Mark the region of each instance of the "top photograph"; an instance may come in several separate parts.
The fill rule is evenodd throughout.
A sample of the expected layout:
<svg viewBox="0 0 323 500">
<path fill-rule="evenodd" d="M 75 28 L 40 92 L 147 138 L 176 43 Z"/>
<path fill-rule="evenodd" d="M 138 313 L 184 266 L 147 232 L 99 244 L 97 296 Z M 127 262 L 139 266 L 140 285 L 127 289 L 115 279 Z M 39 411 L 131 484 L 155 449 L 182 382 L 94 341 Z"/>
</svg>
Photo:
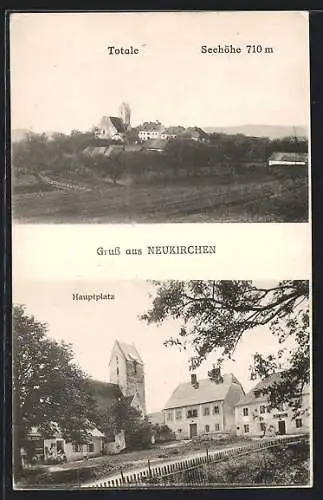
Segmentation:
<svg viewBox="0 0 323 500">
<path fill-rule="evenodd" d="M 224 12 L 103 12 L 11 13 L 9 35 L 11 178 L 13 224 L 202 223 L 300 223 L 309 221 L 310 136 L 309 41 L 307 12 Z"/>
</svg>

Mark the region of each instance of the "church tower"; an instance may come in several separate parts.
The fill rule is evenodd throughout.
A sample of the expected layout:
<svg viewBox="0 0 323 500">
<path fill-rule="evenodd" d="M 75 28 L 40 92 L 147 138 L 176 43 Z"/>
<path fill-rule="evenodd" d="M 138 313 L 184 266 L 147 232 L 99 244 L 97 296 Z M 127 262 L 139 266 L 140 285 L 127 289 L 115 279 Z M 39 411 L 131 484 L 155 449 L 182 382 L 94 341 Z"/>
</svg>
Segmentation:
<svg viewBox="0 0 323 500">
<path fill-rule="evenodd" d="M 109 364 L 110 382 L 119 385 L 122 392 L 125 397 L 135 396 L 137 394 L 144 414 L 146 413 L 145 406 L 145 391 L 144 368 L 143 362 L 134 344 L 128 344 L 116 340 L 113 347 Z"/>
</svg>

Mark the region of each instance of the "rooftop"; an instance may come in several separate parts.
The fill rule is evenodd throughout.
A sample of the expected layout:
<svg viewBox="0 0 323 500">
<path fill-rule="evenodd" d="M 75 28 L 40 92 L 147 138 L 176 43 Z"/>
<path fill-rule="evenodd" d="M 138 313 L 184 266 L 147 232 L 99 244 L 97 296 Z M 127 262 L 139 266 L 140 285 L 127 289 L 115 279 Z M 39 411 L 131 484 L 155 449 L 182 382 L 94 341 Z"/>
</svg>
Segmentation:
<svg viewBox="0 0 323 500">
<path fill-rule="evenodd" d="M 280 382 L 283 378 L 283 372 L 277 372 L 270 375 L 256 384 L 254 388 L 247 393 L 235 406 L 240 406 L 250 404 L 255 402 L 259 403 L 262 402 L 266 402 L 268 399 L 268 395 L 260 393 L 262 390 L 274 385 L 275 384 Z M 310 388 L 306 387 L 305 390 L 306 391 Z M 258 391 L 259 395 L 256 397 Z"/>
<path fill-rule="evenodd" d="M 307 162 L 308 160 L 308 155 L 307 153 L 287 152 L 274 152 L 269 158 L 270 161 L 275 161 L 296 162 Z"/>
<path fill-rule="evenodd" d="M 198 384 L 194 386 L 189 382 L 179 384 L 177 388 L 176 388 L 167 402 L 164 408 L 173 408 L 205 403 L 210 402 L 224 400 L 232 384 L 241 385 L 233 374 L 222 374 L 223 382 L 221 383 L 217 383 L 208 379 L 210 378 L 198 380 Z"/>
<path fill-rule="evenodd" d="M 116 340 L 116 342 L 119 346 L 126 359 L 130 361 L 136 361 L 140 364 L 144 364 L 134 344 L 129 344 Z"/>
<path fill-rule="evenodd" d="M 111 122 L 113 126 L 114 126 L 118 133 L 125 133 L 126 131 L 124 124 L 121 118 L 117 117 L 109 116 L 103 116 L 100 122 L 100 128 L 104 128 L 109 126 L 111 124 L 108 122 Z"/>
</svg>

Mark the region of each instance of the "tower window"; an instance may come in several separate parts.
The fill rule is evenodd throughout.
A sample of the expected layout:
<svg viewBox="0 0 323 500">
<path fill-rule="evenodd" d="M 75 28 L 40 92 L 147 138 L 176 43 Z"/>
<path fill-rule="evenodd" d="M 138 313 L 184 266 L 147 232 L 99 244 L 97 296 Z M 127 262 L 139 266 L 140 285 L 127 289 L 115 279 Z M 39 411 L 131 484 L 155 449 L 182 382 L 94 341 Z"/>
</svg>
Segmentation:
<svg viewBox="0 0 323 500">
<path fill-rule="evenodd" d="M 119 374 L 119 370 L 118 366 L 116 370 L 117 374 L 118 376 Z"/>
</svg>

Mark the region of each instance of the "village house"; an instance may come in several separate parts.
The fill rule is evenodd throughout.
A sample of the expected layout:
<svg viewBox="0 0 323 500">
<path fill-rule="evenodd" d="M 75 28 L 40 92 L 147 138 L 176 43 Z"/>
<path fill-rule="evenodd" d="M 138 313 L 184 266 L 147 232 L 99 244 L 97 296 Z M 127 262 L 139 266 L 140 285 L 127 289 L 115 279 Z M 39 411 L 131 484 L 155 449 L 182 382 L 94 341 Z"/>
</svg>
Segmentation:
<svg viewBox="0 0 323 500">
<path fill-rule="evenodd" d="M 165 423 L 175 434 L 177 439 L 187 439 L 204 433 L 225 432 L 233 432 L 235 429 L 235 417 L 234 413 L 235 405 L 244 395 L 244 391 L 240 383 L 233 374 L 224 374 L 217 383 L 209 378 L 198 381 L 196 375 L 191 374 L 191 382 L 185 383 L 181 383 L 174 391 L 164 407 Z"/>
<path fill-rule="evenodd" d="M 124 142 L 125 138 L 126 128 L 122 118 L 110 116 L 103 116 L 98 126 L 95 130 L 95 136 L 100 139 L 110 139 L 116 141 Z"/>
<path fill-rule="evenodd" d="M 39 431 L 38 427 L 32 427 L 28 435 L 29 444 L 25 450 L 22 450 L 22 456 L 26 466 L 29 456 L 30 462 L 57 463 L 67 461 L 73 461 L 102 455 L 104 451 L 104 434 L 93 425 L 89 424 L 86 434 L 87 434 L 86 443 L 78 443 L 66 441 L 63 437 L 61 432 L 58 426 L 55 422 L 51 422 L 53 437 L 44 439 Z"/>
<path fill-rule="evenodd" d="M 308 153 L 286 152 L 275 152 L 268 158 L 268 166 L 307 166 L 308 162 Z"/>
<path fill-rule="evenodd" d="M 261 381 L 238 402 L 235 407 L 235 414 L 236 430 L 238 435 L 255 436 L 280 434 L 281 435 L 288 434 L 303 433 L 309 431 L 310 423 L 309 409 L 310 405 L 310 393 L 309 386 L 304 387 L 301 400 L 302 405 L 299 416 L 294 419 L 292 410 L 287 404 L 283 404 L 280 409 L 269 409 L 268 402 L 269 395 L 261 392 L 277 382 L 281 379 L 281 373 L 275 373 Z"/>
<path fill-rule="evenodd" d="M 160 139 L 163 132 L 165 132 L 165 127 L 160 123 L 155 123 L 157 124 L 153 125 L 144 124 L 143 128 L 139 130 L 138 135 L 140 141 L 146 141 L 150 139 Z"/>
<path fill-rule="evenodd" d="M 172 133 L 169 133 L 167 129 L 161 124 L 155 124 L 157 125 L 153 125 L 142 128 L 138 133 L 139 140 L 143 142 L 150 140 L 157 139 L 167 140 L 176 138 L 176 134 Z"/>
<path fill-rule="evenodd" d="M 183 138 L 187 138 L 193 141 L 205 143 L 209 141 L 209 136 L 202 128 L 194 126 L 196 127 L 188 127 L 183 134 L 182 133 Z"/>
</svg>

